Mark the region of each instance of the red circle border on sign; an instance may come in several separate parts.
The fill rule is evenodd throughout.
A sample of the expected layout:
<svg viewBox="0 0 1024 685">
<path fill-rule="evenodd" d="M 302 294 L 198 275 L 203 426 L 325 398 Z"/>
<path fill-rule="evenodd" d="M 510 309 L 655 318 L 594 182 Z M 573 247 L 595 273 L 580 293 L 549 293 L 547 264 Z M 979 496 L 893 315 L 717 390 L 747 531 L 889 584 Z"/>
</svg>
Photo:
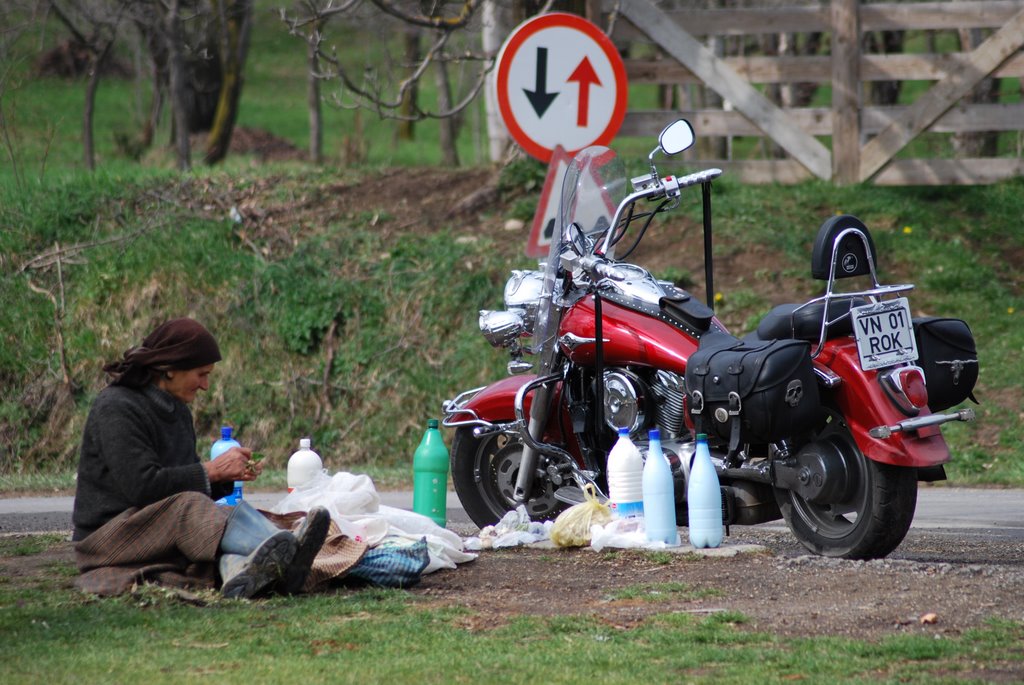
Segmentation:
<svg viewBox="0 0 1024 685">
<path fill-rule="evenodd" d="M 611 119 L 605 129 L 590 145 L 607 145 L 619 130 L 625 117 L 628 98 L 628 85 L 623 61 L 613 43 L 596 25 L 580 16 L 561 12 L 555 12 L 536 17 L 525 22 L 515 29 L 503 47 L 498 57 L 497 98 L 503 121 L 514 139 L 530 155 L 545 163 L 550 161 L 553 151 L 534 141 L 516 122 L 511 109 L 507 92 L 510 65 L 518 50 L 527 39 L 540 30 L 553 27 L 563 27 L 581 31 L 594 40 L 604 52 L 610 63 L 615 75 L 616 87 L 616 99 Z M 570 156 L 579 150 L 568 150 Z"/>
</svg>

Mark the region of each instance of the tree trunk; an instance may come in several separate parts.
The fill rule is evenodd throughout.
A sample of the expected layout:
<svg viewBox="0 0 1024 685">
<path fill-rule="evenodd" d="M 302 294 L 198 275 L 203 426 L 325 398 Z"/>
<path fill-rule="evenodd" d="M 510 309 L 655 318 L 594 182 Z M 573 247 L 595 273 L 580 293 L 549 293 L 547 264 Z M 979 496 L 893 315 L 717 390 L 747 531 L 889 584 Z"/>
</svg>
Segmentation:
<svg viewBox="0 0 1024 685">
<path fill-rule="evenodd" d="M 777 57 L 781 55 L 786 46 L 787 40 L 785 34 L 768 33 L 760 36 L 760 50 L 763 55 Z M 772 102 L 781 107 L 785 106 L 783 83 L 770 83 L 765 86 L 765 96 Z M 767 156 L 772 159 L 784 159 L 786 154 L 783 148 L 769 138 L 765 137 L 760 140 L 765 144 Z"/>
<path fill-rule="evenodd" d="M 486 123 L 488 135 L 488 155 L 492 162 L 501 161 L 511 141 L 509 134 L 502 120 L 496 95 L 496 69 L 492 69 L 488 75 L 485 87 L 485 101 Z M 495 57 L 511 27 L 511 17 L 501 0 L 485 0 L 482 9 L 482 45 L 484 54 Z"/>
<path fill-rule="evenodd" d="M 95 107 L 95 96 L 97 91 L 101 73 L 113 45 L 113 38 L 97 54 L 93 54 L 86 90 L 83 117 L 83 140 L 84 160 L 86 167 L 89 171 L 95 171 L 95 160 L 93 126 L 93 118 Z"/>
<path fill-rule="evenodd" d="M 83 129 L 82 133 L 83 145 L 83 160 L 86 168 L 90 171 L 95 171 L 95 160 L 93 134 L 93 119 L 95 99 L 95 95 L 98 85 L 100 71 L 97 58 L 93 57 L 87 83 L 83 113 Z"/>
<path fill-rule="evenodd" d="M 307 56 L 308 66 L 307 100 L 310 130 L 309 151 L 310 161 L 314 164 L 320 165 L 323 160 L 323 137 L 320 80 L 317 75 L 319 71 L 318 46 L 315 41 L 311 40 L 308 46 L 308 52 Z M 320 27 L 318 23 L 315 34 L 319 35 Z"/>
<path fill-rule="evenodd" d="M 415 112 L 418 96 L 418 86 L 414 84 L 405 91 L 399 110 L 399 114 L 402 118 L 398 120 L 396 135 L 398 140 L 410 141 L 415 139 L 415 127 L 412 118 Z M 419 29 L 409 27 L 403 34 L 403 57 L 405 61 L 405 67 L 412 73 L 422 58 L 421 51 L 421 38 Z"/>
<path fill-rule="evenodd" d="M 886 55 L 891 54 L 899 54 L 903 53 L 904 31 L 881 31 L 880 37 L 873 33 L 868 35 L 869 52 Z M 872 103 L 884 105 L 896 105 L 899 101 L 903 81 L 877 81 L 871 83 L 870 88 Z"/>
<path fill-rule="evenodd" d="M 242 88 L 244 67 L 247 56 L 252 20 L 252 0 L 213 0 L 213 6 L 218 9 L 217 16 L 221 41 L 222 79 L 220 93 L 212 126 L 208 137 L 204 162 L 211 165 L 222 161 L 227 154 L 238 112 L 238 105 Z"/>
<path fill-rule="evenodd" d="M 997 155 L 998 149 L 998 132 L 961 132 L 953 135 L 952 142 L 954 151 L 958 157 L 993 157 Z M 968 103 L 993 103 L 998 102 L 1000 89 L 999 79 L 991 78 L 985 78 L 963 99 Z M 959 29 L 958 34 L 962 52 L 969 52 L 973 50 L 984 41 L 985 37 L 981 29 Z"/>
<path fill-rule="evenodd" d="M 152 145 L 159 123 L 163 107 L 163 85 L 154 69 L 154 77 L 152 83 L 152 98 L 148 120 L 144 126 L 141 141 L 142 146 L 147 149 Z"/>
<path fill-rule="evenodd" d="M 168 55 L 170 94 L 173 116 L 174 137 L 179 170 L 188 171 L 191 167 L 189 133 L 186 97 L 185 74 L 180 13 L 180 0 L 172 0 L 167 7 L 165 24 L 168 41 Z"/>
<path fill-rule="evenodd" d="M 158 25 L 138 22 L 134 24 L 149 58 L 149 67 L 151 87 L 151 99 L 148 118 L 143 127 L 141 138 L 141 143 L 144 149 L 149 148 L 153 144 L 163 111 L 164 101 L 169 82 L 167 44 L 165 33 Z"/>
<path fill-rule="evenodd" d="M 809 106 L 819 88 L 819 84 L 815 82 L 798 82 L 793 85 L 793 107 L 804 107 Z M 797 49 L 797 54 L 808 56 L 812 55 L 816 55 L 820 52 L 823 34 L 820 32 L 814 32 L 806 35 L 801 45 Z"/>
<path fill-rule="evenodd" d="M 457 139 L 459 124 L 458 115 L 454 115 L 439 119 L 440 133 L 440 141 L 443 164 L 450 167 L 459 167 L 459 158 L 457 148 Z M 450 86 L 446 64 L 442 61 L 436 61 L 435 66 L 436 83 L 438 94 L 438 107 L 440 111 L 448 111 L 451 107 Z"/>
</svg>

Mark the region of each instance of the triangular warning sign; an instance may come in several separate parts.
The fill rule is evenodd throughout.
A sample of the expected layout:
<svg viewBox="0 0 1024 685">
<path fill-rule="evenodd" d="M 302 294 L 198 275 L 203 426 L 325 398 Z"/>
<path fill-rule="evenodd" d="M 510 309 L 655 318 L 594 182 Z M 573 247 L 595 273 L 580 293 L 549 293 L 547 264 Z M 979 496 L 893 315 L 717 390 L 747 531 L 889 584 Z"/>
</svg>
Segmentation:
<svg viewBox="0 0 1024 685">
<path fill-rule="evenodd" d="M 537 258 L 547 257 L 553 235 L 557 225 L 562 183 L 571 158 L 562 146 L 556 146 L 553 151 L 543 189 L 539 200 L 525 251 L 526 257 Z"/>
</svg>

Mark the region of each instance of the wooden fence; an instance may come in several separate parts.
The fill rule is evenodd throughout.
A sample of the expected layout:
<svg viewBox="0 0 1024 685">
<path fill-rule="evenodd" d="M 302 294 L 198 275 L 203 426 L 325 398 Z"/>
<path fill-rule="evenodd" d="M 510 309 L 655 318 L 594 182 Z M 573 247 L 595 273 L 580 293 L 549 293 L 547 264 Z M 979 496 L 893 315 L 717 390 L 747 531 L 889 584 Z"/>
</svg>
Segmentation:
<svg viewBox="0 0 1024 685">
<path fill-rule="evenodd" d="M 628 112 L 620 135 L 654 135 L 670 119 L 682 115 L 693 121 L 699 137 L 759 137 L 760 145 L 741 147 L 743 154 L 700 160 L 728 169 L 746 182 L 792 183 L 813 177 L 844 184 L 862 182 L 889 185 L 985 184 L 1024 174 L 1024 0 L 955 0 L 943 2 L 862 3 L 857 0 L 824 0 L 813 5 L 700 9 L 674 7 L 697 4 L 648 0 L 603 0 L 604 22 L 611 20 L 613 39 L 629 53 L 639 44 L 650 43 L 649 57 L 625 60 L 631 84 L 655 84 L 676 97 L 671 109 Z M 735 45 L 753 44 L 768 33 L 785 38 L 817 36 L 824 45 L 812 55 L 769 54 L 756 50 L 730 56 L 714 47 L 731 40 Z M 863 49 L 883 32 L 906 37 L 951 33 L 959 39 L 942 41 L 970 48 L 944 52 L 930 47 L 940 41 L 916 41 L 929 47 L 926 51 L 878 54 Z M 771 94 L 806 83 L 831 85 L 831 106 L 784 105 Z M 871 104 L 865 96 L 876 83 L 929 82 L 906 90 L 895 104 Z M 995 154 L 964 153 L 953 141 L 974 135 L 1000 136 Z M 976 102 L 972 94 L 985 79 L 1011 79 L 995 102 Z M 685 94 L 696 89 L 718 93 L 723 104 L 698 106 Z M 929 144 L 909 145 L 929 133 Z"/>
</svg>

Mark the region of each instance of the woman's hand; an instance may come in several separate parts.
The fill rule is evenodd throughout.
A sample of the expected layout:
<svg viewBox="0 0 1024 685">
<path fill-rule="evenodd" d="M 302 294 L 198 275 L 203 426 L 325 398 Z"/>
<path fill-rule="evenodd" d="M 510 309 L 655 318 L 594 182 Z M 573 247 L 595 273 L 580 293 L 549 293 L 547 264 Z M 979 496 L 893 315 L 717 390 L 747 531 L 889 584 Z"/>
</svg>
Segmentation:
<svg viewBox="0 0 1024 685">
<path fill-rule="evenodd" d="M 252 450 L 244 447 L 233 447 L 212 460 L 203 462 L 210 482 L 241 481 L 253 481 L 262 473 L 263 468 L 262 463 L 253 459 Z"/>
</svg>

